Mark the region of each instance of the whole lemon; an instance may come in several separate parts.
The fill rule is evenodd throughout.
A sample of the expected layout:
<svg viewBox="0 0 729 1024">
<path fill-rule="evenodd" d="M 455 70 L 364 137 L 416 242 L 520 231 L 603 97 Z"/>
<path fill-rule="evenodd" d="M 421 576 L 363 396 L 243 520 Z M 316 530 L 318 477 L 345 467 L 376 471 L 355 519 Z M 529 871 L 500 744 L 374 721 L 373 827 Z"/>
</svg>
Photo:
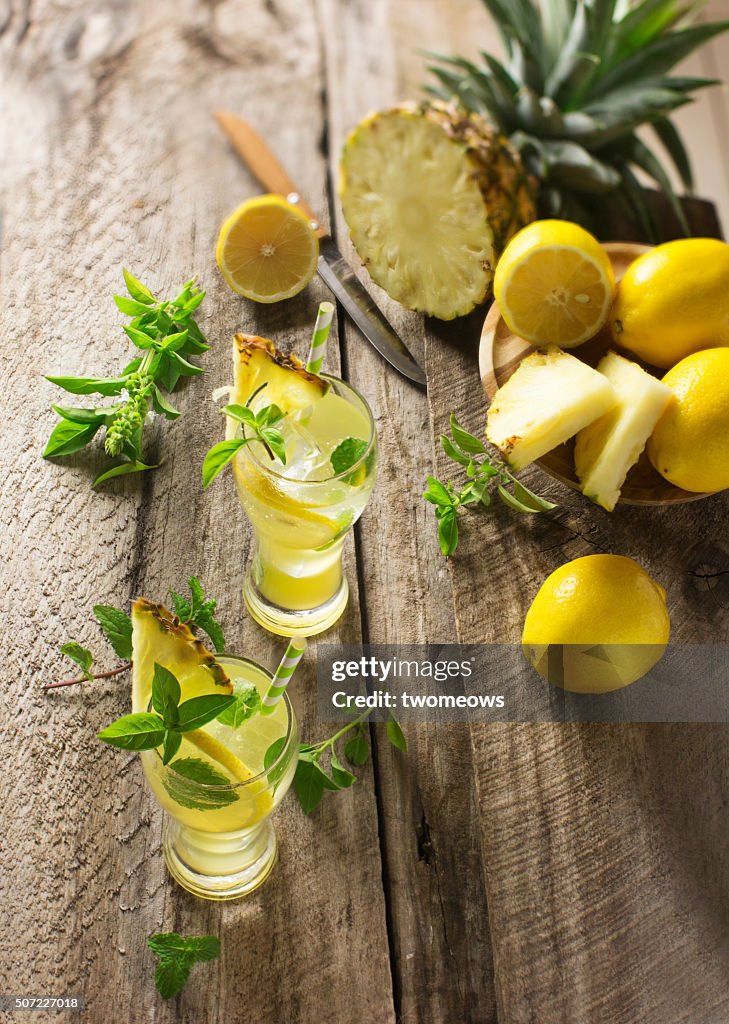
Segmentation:
<svg viewBox="0 0 729 1024">
<path fill-rule="evenodd" d="M 711 347 L 729 345 L 729 245 L 716 239 L 692 238 L 663 244 L 640 256 L 629 266 L 618 286 L 610 317 L 611 329 L 615 343 L 656 367 L 669 368 L 691 353 Z"/>
<path fill-rule="evenodd" d="M 710 492 L 729 488 L 729 348 L 714 348 L 695 353 L 682 360 L 664 376 L 663 382 L 671 388 L 675 397 L 658 423 L 647 445 L 648 456 L 659 473 L 676 486 L 695 492 Z"/>
<path fill-rule="evenodd" d="M 665 591 L 633 560 L 625 556 L 598 554 L 579 558 L 562 565 L 545 580 L 529 608 L 524 624 L 522 643 L 526 658 L 544 679 L 566 690 L 581 693 L 603 693 L 624 687 L 645 675 L 662 658 L 670 631 Z"/>
</svg>

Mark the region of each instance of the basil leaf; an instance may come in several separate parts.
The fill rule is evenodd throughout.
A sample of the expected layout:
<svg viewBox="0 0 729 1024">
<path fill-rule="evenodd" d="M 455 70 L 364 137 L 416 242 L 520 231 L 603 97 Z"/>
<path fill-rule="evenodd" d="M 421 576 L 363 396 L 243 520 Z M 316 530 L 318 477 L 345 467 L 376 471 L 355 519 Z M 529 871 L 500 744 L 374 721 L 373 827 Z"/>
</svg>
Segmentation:
<svg viewBox="0 0 729 1024">
<path fill-rule="evenodd" d="M 148 288 L 125 268 L 122 268 L 125 282 L 128 291 L 131 297 L 139 303 L 150 305 L 154 304 L 156 300 L 154 296 Z"/>
<path fill-rule="evenodd" d="M 455 441 L 461 449 L 465 452 L 473 454 L 481 454 L 486 453 L 487 449 L 481 440 L 463 428 L 458 422 L 454 414 L 451 412 L 450 421 L 451 431 Z"/>
<path fill-rule="evenodd" d="M 95 394 L 100 394 L 107 397 L 119 395 L 125 386 L 125 377 L 131 370 L 127 367 L 121 377 L 105 379 L 64 376 L 45 376 L 46 380 L 70 393 L 82 395 Z"/>
<path fill-rule="evenodd" d="M 237 699 L 233 695 L 221 694 L 209 694 L 192 698 L 179 705 L 179 721 L 176 727 L 180 732 L 186 732 L 200 728 L 217 717 L 223 711 Z"/>
<path fill-rule="evenodd" d="M 164 415 L 167 419 L 174 420 L 180 416 L 180 412 L 170 405 L 164 398 L 159 388 L 154 384 L 152 391 L 152 403 L 154 411 L 159 414 Z"/>
<path fill-rule="evenodd" d="M 136 300 L 122 296 L 116 295 L 113 297 L 116 305 L 119 310 L 126 315 L 135 316 L 147 313 L 148 309 L 146 304 Z"/>
<path fill-rule="evenodd" d="M 92 487 L 96 487 L 109 480 L 121 476 L 141 472 L 152 469 L 157 468 L 159 464 L 149 465 L 141 462 L 134 459 L 134 460 L 116 465 L 98 475 L 92 483 Z M 131 451 L 135 451 L 132 446 Z"/>
<path fill-rule="evenodd" d="M 221 442 L 212 447 L 207 453 L 204 460 L 202 470 L 202 478 L 203 488 L 207 488 L 228 462 L 232 460 L 238 451 L 248 443 L 249 439 L 236 439 Z"/>
<path fill-rule="evenodd" d="M 390 718 L 386 724 L 386 730 L 387 736 L 392 746 L 403 752 L 407 752 L 407 742 L 399 722 L 395 718 Z"/>
<path fill-rule="evenodd" d="M 348 788 L 356 782 L 356 777 L 343 766 L 338 759 L 335 752 L 331 753 L 331 769 L 332 777 L 339 789 Z"/>
<path fill-rule="evenodd" d="M 50 436 L 45 449 L 42 454 L 42 458 L 53 458 L 72 454 L 82 449 L 91 441 L 101 426 L 101 420 L 95 423 L 83 424 L 64 419 L 56 425 Z"/>
<path fill-rule="evenodd" d="M 354 765 L 361 766 L 368 760 L 370 752 L 368 740 L 364 728 L 360 727 L 357 731 L 357 734 L 345 744 L 344 751 L 346 758 Z"/>
</svg>

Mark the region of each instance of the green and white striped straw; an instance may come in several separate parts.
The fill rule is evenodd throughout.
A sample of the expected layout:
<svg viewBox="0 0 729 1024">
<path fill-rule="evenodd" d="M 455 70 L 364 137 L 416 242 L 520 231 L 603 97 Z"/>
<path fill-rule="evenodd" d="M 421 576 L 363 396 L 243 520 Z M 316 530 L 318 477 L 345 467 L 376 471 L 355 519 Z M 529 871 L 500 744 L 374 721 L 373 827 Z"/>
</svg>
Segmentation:
<svg viewBox="0 0 729 1024">
<path fill-rule="evenodd" d="M 306 370 L 311 373 L 320 374 L 325 353 L 328 336 L 332 321 L 335 306 L 330 302 L 325 301 L 320 304 L 306 365 Z"/>
<path fill-rule="evenodd" d="M 284 656 L 274 674 L 270 685 L 263 699 L 262 714 L 269 714 L 273 713 L 289 683 L 307 646 L 307 639 L 302 637 L 292 639 L 288 645 Z"/>
</svg>

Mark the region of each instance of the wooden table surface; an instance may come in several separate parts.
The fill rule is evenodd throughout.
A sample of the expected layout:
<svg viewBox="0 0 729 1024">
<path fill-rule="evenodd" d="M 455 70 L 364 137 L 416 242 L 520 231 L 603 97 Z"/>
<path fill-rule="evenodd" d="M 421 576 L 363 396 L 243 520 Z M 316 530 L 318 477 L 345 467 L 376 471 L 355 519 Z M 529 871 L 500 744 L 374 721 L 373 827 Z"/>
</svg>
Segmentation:
<svg viewBox="0 0 729 1024">
<path fill-rule="evenodd" d="M 101 747 L 93 733 L 129 708 L 128 682 L 115 679 L 44 695 L 39 686 L 66 672 L 56 646 L 70 637 L 103 650 L 90 610 L 98 602 L 122 605 L 139 594 L 158 599 L 195 572 L 219 601 L 230 648 L 274 665 L 282 647 L 246 617 L 239 592 L 251 534 L 228 479 L 203 493 L 199 485 L 201 457 L 222 429 L 210 392 L 230 380 L 230 337 L 236 329 L 269 336 L 303 354 L 324 286 L 317 280 L 294 301 L 258 308 L 228 291 L 214 265 L 214 242 L 223 216 L 258 189 L 211 121 L 214 109 L 238 110 L 263 133 L 316 207 L 332 212 L 334 235 L 354 260 L 332 190 L 344 133 L 368 110 L 416 93 L 423 74 L 418 47 L 474 53 L 486 18 L 476 0 L 169 0 L 0 2 L 2 231 L 0 317 L 4 373 L 0 596 L 5 646 L 0 993 L 86 996 L 87 1010 L 57 1020 L 312 1024 L 633 1024 L 725 1024 L 729 1018 L 729 737 L 725 726 L 409 725 L 409 753 L 402 756 L 373 728 L 374 758 L 351 791 L 328 796 L 309 819 L 289 797 L 277 815 L 282 858 L 270 883 L 246 901 L 219 906 L 196 900 L 170 882 L 161 856 L 161 812 L 147 791 L 137 756 Z M 726 496 L 671 510 L 620 508 L 610 517 L 535 471 L 527 479 L 561 504 L 550 517 L 522 519 L 500 509 L 469 526 L 451 565 L 438 552 L 431 509 L 419 498 L 426 474 L 440 461 L 433 444 L 453 408 L 470 428 L 481 429 L 485 410 L 475 359 L 480 317 L 434 327 L 377 296 L 429 373 L 428 399 L 388 368 L 345 319 L 331 337 L 329 361 L 368 396 L 382 443 L 378 489 L 345 552 L 352 602 L 331 639 L 376 641 L 518 641 L 523 615 L 540 581 L 563 561 L 598 550 L 637 557 L 667 587 L 675 641 L 726 641 L 729 582 Z M 53 464 L 40 460 L 58 394 L 41 373 L 113 373 L 126 352 L 111 294 L 120 290 L 122 262 L 163 294 L 196 271 L 207 291 L 202 322 L 215 347 L 202 359 L 208 373 L 180 394 L 181 420 L 160 429 L 154 442 L 167 459 L 161 469 L 92 494 L 88 455 Z M 147 934 L 160 929 L 219 935 L 222 959 L 199 969 L 179 999 L 165 1004 L 154 991 Z M 312 658 L 295 683 L 305 737 L 317 737 Z"/>
</svg>

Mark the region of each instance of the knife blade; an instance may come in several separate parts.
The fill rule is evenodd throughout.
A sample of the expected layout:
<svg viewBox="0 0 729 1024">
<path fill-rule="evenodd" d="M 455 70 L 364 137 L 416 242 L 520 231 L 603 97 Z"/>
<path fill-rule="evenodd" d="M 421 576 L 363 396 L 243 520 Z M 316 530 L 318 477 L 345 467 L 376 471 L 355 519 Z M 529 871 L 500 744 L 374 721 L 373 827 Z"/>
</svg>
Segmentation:
<svg viewBox="0 0 729 1024">
<path fill-rule="evenodd" d="M 427 386 L 427 379 L 423 370 L 381 312 L 337 247 L 334 241 L 262 138 L 247 122 L 231 112 L 215 112 L 215 119 L 237 153 L 264 187 L 298 205 L 311 222 L 320 240 L 320 253 L 318 261 L 318 273 L 364 336 L 385 360 L 407 378 L 424 390 Z"/>
</svg>

